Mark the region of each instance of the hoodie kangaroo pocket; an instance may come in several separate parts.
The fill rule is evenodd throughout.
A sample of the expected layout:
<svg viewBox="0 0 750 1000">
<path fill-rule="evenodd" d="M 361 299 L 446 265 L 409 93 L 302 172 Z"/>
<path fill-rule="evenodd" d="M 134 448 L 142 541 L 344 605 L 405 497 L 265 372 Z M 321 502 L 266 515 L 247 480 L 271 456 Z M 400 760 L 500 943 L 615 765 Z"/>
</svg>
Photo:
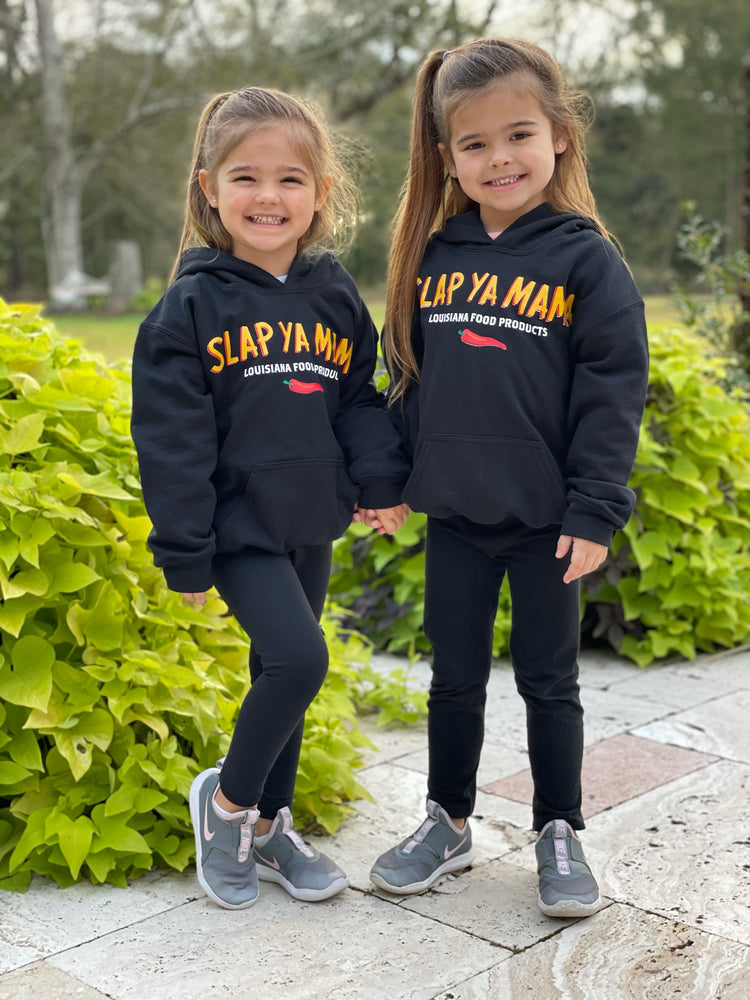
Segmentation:
<svg viewBox="0 0 750 1000">
<path fill-rule="evenodd" d="M 497 524 L 509 516 L 515 516 L 532 528 L 561 522 L 566 508 L 566 500 L 562 477 L 549 451 L 541 441 L 504 437 L 443 434 L 429 434 L 419 444 L 414 468 L 402 498 L 413 509 L 437 517 L 460 515 L 480 524 Z"/>
<path fill-rule="evenodd" d="M 302 460 L 277 462 L 256 466 L 249 477 L 245 495 L 245 509 L 252 534 L 257 536 L 257 540 L 246 542 L 276 551 L 290 551 L 302 545 L 323 544 L 341 536 L 351 522 L 358 489 L 347 475 L 343 460 L 332 459 L 328 460 Z"/>
</svg>

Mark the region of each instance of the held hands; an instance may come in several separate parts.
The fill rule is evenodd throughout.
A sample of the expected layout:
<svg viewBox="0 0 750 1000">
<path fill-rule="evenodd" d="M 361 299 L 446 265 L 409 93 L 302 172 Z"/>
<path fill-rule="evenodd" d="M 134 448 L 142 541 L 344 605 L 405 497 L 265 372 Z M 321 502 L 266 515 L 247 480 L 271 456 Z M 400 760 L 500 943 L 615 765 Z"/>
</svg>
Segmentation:
<svg viewBox="0 0 750 1000">
<path fill-rule="evenodd" d="M 563 583 L 569 583 L 597 569 L 607 556 L 608 547 L 592 541 L 565 535 L 561 535 L 559 539 L 556 554 L 557 559 L 565 557 L 572 548 L 570 563 L 563 577 Z"/>
<path fill-rule="evenodd" d="M 405 503 L 394 507 L 379 509 L 368 509 L 364 510 L 355 505 L 353 520 L 358 523 L 363 523 L 375 530 L 380 534 L 392 534 L 404 525 L 411 510 Z"/>
</svg>

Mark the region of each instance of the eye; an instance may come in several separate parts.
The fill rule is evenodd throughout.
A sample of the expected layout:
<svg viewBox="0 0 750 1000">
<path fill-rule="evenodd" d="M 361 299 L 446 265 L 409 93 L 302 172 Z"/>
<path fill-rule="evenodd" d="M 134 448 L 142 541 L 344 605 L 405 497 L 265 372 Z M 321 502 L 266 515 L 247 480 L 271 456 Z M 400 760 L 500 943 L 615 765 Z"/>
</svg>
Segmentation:
<svg viewBox="0 0 750 1000">
<path fill-rule="evenodd" d="M 232 183 L 245 182 L 252 182 L 256 179 L 251 175 L 237 175 L 232 178 Z"/>
<path fill-rule="evenodd" d="M 516 141 L 514 142 L 522 141 L 532 136 L 533 133 L 526 131 L 517 131 L 511 135 L 511 141 Z"/>
<path fill-rule="evenodd" d="M 300 184 L 304 184 L 303 180 L 300 176 L 292 175 L 291 176 L 283 177 L 281 181 L 285 183 Z"/>
<path fill-rule="evenodd" d="M 470 151 L 480 149 L 484 147 L 484 143 L 478 140 L 477 140 L 462 147 L 460 151 Z"/>
</svg>

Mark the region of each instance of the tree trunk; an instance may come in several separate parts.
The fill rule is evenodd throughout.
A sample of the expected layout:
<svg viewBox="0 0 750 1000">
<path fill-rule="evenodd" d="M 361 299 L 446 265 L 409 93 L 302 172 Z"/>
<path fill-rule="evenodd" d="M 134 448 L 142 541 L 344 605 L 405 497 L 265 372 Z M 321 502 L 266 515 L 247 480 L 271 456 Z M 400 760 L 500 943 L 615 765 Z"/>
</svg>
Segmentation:
<svg viewBox="0 0 750 1000">
<path fill-rule="evenodd" d="M 78 276 L 83 274 L 83 252 L 81 226 L 81 180 L 73 149 L 69 111 L 65 94 L 60 47 L 54 24 L 53 0 L 35 0 L 42 69 L 42 95 L 44 132 L 46 152 L 46 182 L 48 201 L 48 217 L 46 229 L 45 251 L 48 288 L 53 301 L 60 286 L 74 285 Z M 67 308 L 80 306 L 80 300 L 74 294 L 65 297 Z"/>
</svg>

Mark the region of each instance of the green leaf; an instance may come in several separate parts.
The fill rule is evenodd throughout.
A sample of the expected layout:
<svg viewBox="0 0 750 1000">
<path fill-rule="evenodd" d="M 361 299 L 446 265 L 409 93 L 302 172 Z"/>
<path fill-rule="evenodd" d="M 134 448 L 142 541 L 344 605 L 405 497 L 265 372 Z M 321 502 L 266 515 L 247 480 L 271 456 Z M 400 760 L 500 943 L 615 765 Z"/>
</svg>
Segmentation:
<svg viewBox="0 0 750 1000">
<path fill-rule="evenodd" d="M 54 647 L 48 641 L 36 636 L 24 636 L 16 641 L 11 650 L 11 665 L 4 663 L 0 666 L 0 696 L 11 703 L 45 711 L 52 693 L 52 677 L 51 670 L 55 655 Z"/>
<path fill-rule="evenodd" d="M 96 828 L 90 819 L 85 816 L 81 816 L 74 820 L 63 814 L 54 811 L 48 816 L 45 828 L 46 836 L 51 839 L 56 838 L 62 853 L 69 866 L 73 878 L 77 878 L 82 865 L 88 854 Z"/>
<path fill-rule="evenodd" d="M 0 450 L 8 455 L 17 455 L 32 451 L 40 446 L 40 438 L 44 428 L 45 416 L 41 413 L 33 413 L 26 416 L 20 417 L 10 429 L 0 428 Z"/>
</svg>

